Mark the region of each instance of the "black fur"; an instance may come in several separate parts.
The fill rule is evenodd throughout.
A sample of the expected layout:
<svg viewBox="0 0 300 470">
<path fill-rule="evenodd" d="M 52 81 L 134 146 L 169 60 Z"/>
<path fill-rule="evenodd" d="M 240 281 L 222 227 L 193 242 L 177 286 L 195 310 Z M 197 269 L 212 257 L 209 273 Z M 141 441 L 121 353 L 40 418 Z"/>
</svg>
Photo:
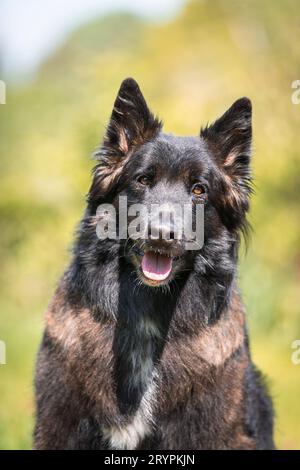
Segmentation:
<svg viewBox="0 0 300 470">
<path fill-rule="evenodd" d="M 87 208 L 79 228 L 72 261 L 60 283 L 46 317 L 46 329 L 39 355 L 36 378 L 37 418 L 35 437 L 35 448 L 88 448 L 95 449 L 119 447 L 108 437 L 112 429 L 125 429 L 139 411 L 145 412 L 143 400 L 150 385 L 155 388 L 151 396 L 151 419 L 143 417 L 147 430 L 140 438 L 119 444 L 121 448 L 171 449 L 262 449 L 274 447 L 272 437 L 273 417 L 272 406 L 258 372 L 251 362 L 243 310 L 236 283 L 238 253 L 240 233 L 248 231 L 246 218 L 251 190 L 250 156 L 251 148 L 251 102 L 246 98 L 239 99 L 217 122 L 201 130 L 199 137 L 177 137 L 162 133 L 162 124 L 149 110 L 137 84 L 130 78 L 122 83 L 102 146 L 96 155 L 98 160 L 88 198 Z M 204 246 L 196 251 L 186 251 L 181 240 L 98 240 L 95 228 L 97 206 L 103 202 L 110 202 L 118 208 L 118 195 L 127 195 L 129 203 L 195 202 L 205 204 Z M 157 248 L 175 257 L 173 272 L 167 282 L 156 285 L 144 279 L 140 268 L 141 252 Z M 202 193 L 199 197 L 191 194 L 194 183 L 200 184 Z M 140 183 L 140 176 L 147 177 L 147 185 Z"/>
</svg>

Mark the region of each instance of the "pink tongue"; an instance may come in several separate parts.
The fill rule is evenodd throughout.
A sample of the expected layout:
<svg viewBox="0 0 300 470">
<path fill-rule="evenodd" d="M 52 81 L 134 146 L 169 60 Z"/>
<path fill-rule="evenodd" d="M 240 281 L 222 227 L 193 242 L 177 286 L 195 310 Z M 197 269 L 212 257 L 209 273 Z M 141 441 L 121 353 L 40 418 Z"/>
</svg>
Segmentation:
<svg viewBox="0 0 300 470">
<path fill-rule="evenodd" d="M 146 252 L 142 259 L 142 263 L 141 267 L 143 272 L 146 277 L 152 280 L 163 280 L 167 278 L 170 273 L 172 269 L 172 258 L 167 256 L 152 252 Z"/>
</svg>

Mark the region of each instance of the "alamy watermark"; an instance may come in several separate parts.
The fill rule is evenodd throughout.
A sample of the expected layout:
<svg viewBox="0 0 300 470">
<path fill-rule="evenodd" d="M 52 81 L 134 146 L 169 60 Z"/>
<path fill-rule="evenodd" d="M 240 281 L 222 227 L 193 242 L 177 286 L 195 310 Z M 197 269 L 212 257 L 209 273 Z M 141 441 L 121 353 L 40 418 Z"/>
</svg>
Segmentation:
<svg viewBox="0 0 300 470">
<path fill-rule="evenodd" d="M 145 240 L 149 238 L 152 240 L 160 239 L 167 240 L 182 240 L 186 250 L 198 250 L 202 248 L 204 240 L 204 204 L 198 204 L 194 205 L 190 203 L 183 204 L 175 203 L 153 204 L 148 205 L 137 203 L 128 205 L 127 196 L 119 196 L 119 200 L 118 211 L 113 204 L 102 204 L 98 206 L 96 214 L 96 232 L 99 239 L 121 239 L 125 240 L 128 238 L 135 240 L 141 239 Z"/>
<path fill-rule="evenodd" d="M 4 341 L 0 340 L 0 365 L 2 365 L 6 364 L 6 345 Z"/>
<path fill-rule="evenodd" d="M 294 80 L 291 85 L 291 88 L 296 90 L 292 93 L 291 98 L 292 103 L 297 105 L 300 104 L 300 80 Z"/>
<path fill-rule="evenodd" d="M 291 356 L 291 360 L 294 365 L 299 365 L 300 363 L 300 340 L 298 339 L 296 340 L 294 340 L 291 345 L 291 348 L 295 350 L 292 354 Z"/>
<path fill-rule="evenodd" d="M 0 104 L 6 104 L 6 85 L 4 81 L 0 80 Z"/>
</svg>

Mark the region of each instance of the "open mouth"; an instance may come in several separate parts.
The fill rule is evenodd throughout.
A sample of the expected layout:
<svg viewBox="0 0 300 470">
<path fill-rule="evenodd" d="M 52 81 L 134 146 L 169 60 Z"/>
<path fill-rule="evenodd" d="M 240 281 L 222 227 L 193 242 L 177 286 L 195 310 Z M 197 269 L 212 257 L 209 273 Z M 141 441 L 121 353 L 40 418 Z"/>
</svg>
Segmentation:
<svg viewBox="0 0 300 470">
<path fill-rule="evenodd" d="M 168 281 L 171 276 L 174 267 L 174 263 L 179 259 L 179 256 L 172 256 L 172 254 L 158 249 L 143 251 L 135 247 L 134 250 L 140 261 L 139 269 L 144 281 L 148 284 L 153 285 L 158 285 Z"/>
<path fill-rule="evenodd" d="M 147 251 L 149 252 L 145 252 L 142 258 L 141 268 L 144 275 L 147 278 L 154 281 L 162 281 L 168 278 L 172 270 L 172 266 L 173 262 L 172 257 L 167 255 L 152 251 Z"/>
</svg>

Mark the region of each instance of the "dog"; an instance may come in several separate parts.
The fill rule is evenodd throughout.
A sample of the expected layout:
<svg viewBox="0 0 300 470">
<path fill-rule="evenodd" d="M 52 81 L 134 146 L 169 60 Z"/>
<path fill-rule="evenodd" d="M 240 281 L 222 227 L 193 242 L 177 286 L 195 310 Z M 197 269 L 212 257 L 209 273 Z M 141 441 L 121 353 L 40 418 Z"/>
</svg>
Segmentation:
<svg viewBox="0 0 300 470">
<path fill-rule="evenodd" d="M 102 144 L 96 154 L 97 163 L 87 198 L 87 206 L 78 230 L 70 264 L 59 283 L 45 317 L 45 329 L 38 355 L 35 380 L 36 400 L 36 421 L 34 435 L 34 449 L 273 449 L 273 407 L 263 377 L 251 361 L 245 313 L 237 285 L 238 252 L 241 236 L 248 231 L 247 215 L 252 185 L 250 165 L 252 133 L 252 109 L 250 99 L 240 98 L 214 123 L 203 128 L 197 137 L 179 137 L 162 132 L 162 123 L 149 109 L 137 83 L 130 78 L 122 82 Z M 162 237 L 161 220 L 154 222 L 157 236 L 130 237 L 98 238 L 96 227 L 100 219 L 98 208 L 107 203 L 118 211 L 119 196 L 126 197 L 129 204 L 162 204 L 168 208 L 175 204 L 188 204 L 194 211 L 198 206 L 203 208 L 203 242 L 194 249 L 187 249 L 187 237 L 175 238 L 174 220 L 170 216 L 169 237 Z"/>
</svg>

